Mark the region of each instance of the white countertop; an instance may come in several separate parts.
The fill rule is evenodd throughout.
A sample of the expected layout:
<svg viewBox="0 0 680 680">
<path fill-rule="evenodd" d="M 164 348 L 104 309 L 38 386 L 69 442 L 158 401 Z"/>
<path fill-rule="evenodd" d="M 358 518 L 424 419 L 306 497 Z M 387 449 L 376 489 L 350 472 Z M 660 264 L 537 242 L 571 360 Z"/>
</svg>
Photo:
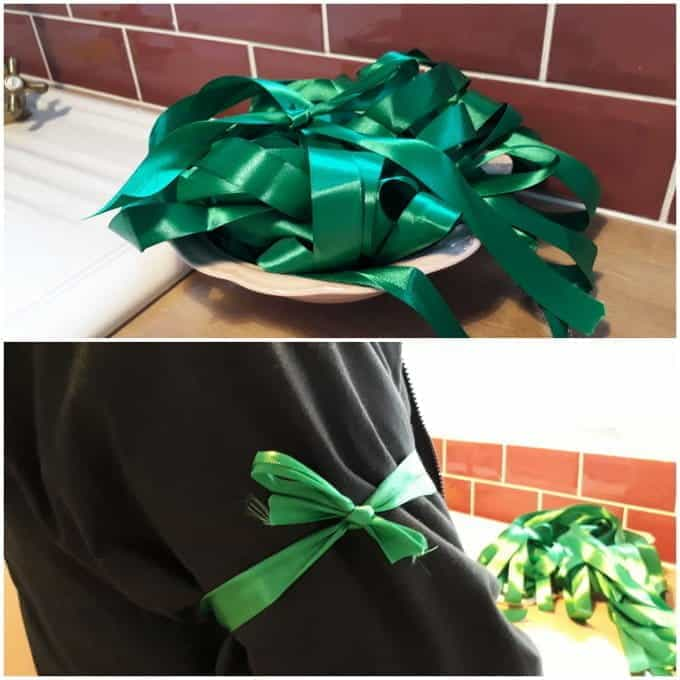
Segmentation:
<svg viewBox="0 0 680 680">
<path fill-rule="evenodd" d="M 559 599 L 554 613 L 540 612 L 535 605 L 530 607 L 527 618 L 516 625 L 530 636 L 540 652 L 545 677 L 563 676 L 573 678 L 620 678 L 629 677 L 628 666 L 620 646 L 617 633 L 607 614 L 605 602 L 597 602 L 594 615 L 587 624 L 579 624 L 568 619 L 564 607 L 564 601 Z M 451 515 L 466 553 L 475 561 L 481 550 L 492 541 L 507 527 L 505 523 L 451 511 Z"/>
<path fill-rule="evenodd" d="M 114 212 L 87 220 L 83 219 L 109 200 L 145 154 L 148 133 L 158 113 L 147 109 L 52 87 L 47 93 L 32 100 L 33 117 L 4 127 L 5 211 L 3 238 L 4 295 L 3 316 L 5 338 L 14 339 L 102 336 L 110 333 L 177 281 L 188 269 L 168 245 L 157 246 L 142 255 L 106 227 Z"/>
</svg>

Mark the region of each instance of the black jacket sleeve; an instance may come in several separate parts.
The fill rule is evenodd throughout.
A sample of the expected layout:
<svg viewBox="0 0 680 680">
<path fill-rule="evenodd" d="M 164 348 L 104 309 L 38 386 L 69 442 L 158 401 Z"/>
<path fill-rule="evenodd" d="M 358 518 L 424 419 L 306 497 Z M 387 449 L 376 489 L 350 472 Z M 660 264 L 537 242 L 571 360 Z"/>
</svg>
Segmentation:
<svg viewBox="0 0 680 680">
<path fill-rule="evenodd" d="M 389 516 L 424 533 L 435 550 L 417 561 L 390 565 L 365 531 L 349 532 L 275 603 L 231 635 L 213 620 L 201 620 L 196 606 L 202 595 L 250 566 L 314 530 L 313 526 L 265 527 L 245 512 L 249 495 L 267 496 L 248 476 L 255 451 L 273 448 L 295 456 L 356 501 L 362 501 L 417 444 L 397 344 L 267 343 L 103 344 L 8 347 L 7 503 L 8 561 L 19 587 L 34 654 L 44 657 L 42 672 L 93 674 L 248 672 L 259 674 L 539 674 L 540 665 L 533 645 L 496 610 L 496 580 L 463 552 L 441 496 L 416 499 Z M 61 613 L 53 589 L 82 603 L 80 608 Z M 35 584 L 38 578 L 51 580 L 52 588 Z M 30 570 L 41 555 L 42 568 Z M 69 637 L 66 627 L 80 629 Z"/>
</svg>

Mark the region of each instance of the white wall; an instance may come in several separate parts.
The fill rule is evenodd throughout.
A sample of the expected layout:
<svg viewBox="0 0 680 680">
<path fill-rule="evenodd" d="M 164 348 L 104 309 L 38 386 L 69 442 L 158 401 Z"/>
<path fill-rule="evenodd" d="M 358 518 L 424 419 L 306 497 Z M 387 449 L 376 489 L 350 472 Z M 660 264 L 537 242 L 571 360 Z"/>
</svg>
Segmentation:
<svg viewBox="0 0 680 680">
<path fill-rule="evenodd" d="M 669 341 L 609 340 L 560 341 L 408 341 L 403 343 L 404 356 L 424 419 L 431 435 L 460 440 L 495 442 L 647 458 L 677 460 L 680 453 L 678 391 L 680 384 L 678 353 Z"/>
</svg>

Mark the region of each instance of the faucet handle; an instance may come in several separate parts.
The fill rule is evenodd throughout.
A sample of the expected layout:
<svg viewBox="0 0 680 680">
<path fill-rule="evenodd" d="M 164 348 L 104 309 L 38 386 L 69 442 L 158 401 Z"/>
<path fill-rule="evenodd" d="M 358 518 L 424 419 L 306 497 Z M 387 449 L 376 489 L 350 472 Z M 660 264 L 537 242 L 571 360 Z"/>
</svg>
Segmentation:
<svg viewBox="0 0 680 680">
<path fill-rule="evenodd" d="M 18 58 L 10 56 L 5 63 L 4 84 L 4 123 L 19 121 L 31 114 L 27 107 L 25 94 L 27 90 L 42 93 L 46 92 L 48 88 L 48 84 L 37 81 L 31 81 L 24 78 L 20 75 Z"/>
<path fill-rule="evenodd" d="M 39 93 L 45 93 L 48 89 L 48 84 L 40 81 L 32 81 L 24 79 L 24 83 L 25 89 Z"/>
</svg>

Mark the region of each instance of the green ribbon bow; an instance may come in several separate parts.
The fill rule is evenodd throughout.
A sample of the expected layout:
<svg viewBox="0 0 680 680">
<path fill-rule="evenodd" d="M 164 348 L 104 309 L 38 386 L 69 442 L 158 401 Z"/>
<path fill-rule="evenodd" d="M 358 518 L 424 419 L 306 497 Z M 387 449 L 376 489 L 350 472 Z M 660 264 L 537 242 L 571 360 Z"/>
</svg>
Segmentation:
<svg viewBox="0 0 680 680">
<path fill-rule="evenodd" d="M 200 603 L 203 611 L 211 610 L 222 626 L 234 631 L 273 603 L 338 541 L 350 530 L 363 529 L 375 540 L 391 564 L 407 557 L 417 558 L 427 553 L 427 540 L 420 532 L 384 518 L 379 514 L 396 508 L 418 497 L 436 493 L 436 489 L 416 452 L 410 453 L 361 505 L 357 505 L 322 477 L 294 458 L 276 451 L 260 451 L 255 456 L 251 473 L 253 479 L 273 493 L 269 498 L 267 515 L 257 502 L 250 507 L 269 526 L 303 524 L 332 519 L 336 522 L 305 537 L 237 575 L 204 596 Z"/>
<path fill-rule="evenodd" d="M 280 81 L 233 76 L 215 78 L 194 94 L 176 102 L 159 116 L 150 134 L 148 154 L 117 194 L 98 212 L 121 208 L 109 227 L 142 250 L 157 243 L 181 238 L 208 239 L 211 250 L 253 263 L 267 271 L 371 287 L 388 292 L 416 310 L 440 336 L 465 336 L 465 332 L 431 281 L 417 268 L 393 264 L 442 240 L 463 221 L 507 273 L 543 310 L 554 336 L 566 336 L 569 328 L 591 335 L 604 313 L 604 306 L 590 295 L 596 247 L 583 233 L 599 201 L 599 186 L 588 168 L 568 154 L 540 141 L 535 133 L 521 126 L 521 117 L 509 104 L 499 104 L 469 89 L 467 76 L 449 64 L 433 62 L 419 51 L 407 53 L 389 52 L 351 78 Z M 535 186 L 555 176 L 583 202 L 585 210 L 568 213 L 547 213 L 527 206 L 512 195 Z M 488 176 L 482 166 L 503 153 L 514 159 L 512 175 Z M 539 240 L 566 252 L 574 264 L 563 265 L 543 260 L 536 251 Z M 250 100 L 250 111 L 213 120 L 214 115 L 244 100 Z"/>
<path fill-rule="evenodd" d="M 532 512 L 519 517 L 491 544 L 481 552 L 478 560 L 500 580 L 504 601 L 509 604 L 508 617 L 516 622 L 526 615 L 521 599 L 535 597 L 539 610 L 554 611 L 554 595 L 561 592 L 564 596 L 567 614 L 575 621 L 584 622 L 593 615 L 593 596 L 607 600 L 609 616 L 616 626 L 631 673 L 650 672 L 656 675 L 671 675 L 676 667 L 675 614 L 663 598 L 667 588 L 657 550 L 641 535 L 622 528 L 617 517 L 602 507 L 591 505 L 576 505 L 556 510 Z"/>
</svg>

